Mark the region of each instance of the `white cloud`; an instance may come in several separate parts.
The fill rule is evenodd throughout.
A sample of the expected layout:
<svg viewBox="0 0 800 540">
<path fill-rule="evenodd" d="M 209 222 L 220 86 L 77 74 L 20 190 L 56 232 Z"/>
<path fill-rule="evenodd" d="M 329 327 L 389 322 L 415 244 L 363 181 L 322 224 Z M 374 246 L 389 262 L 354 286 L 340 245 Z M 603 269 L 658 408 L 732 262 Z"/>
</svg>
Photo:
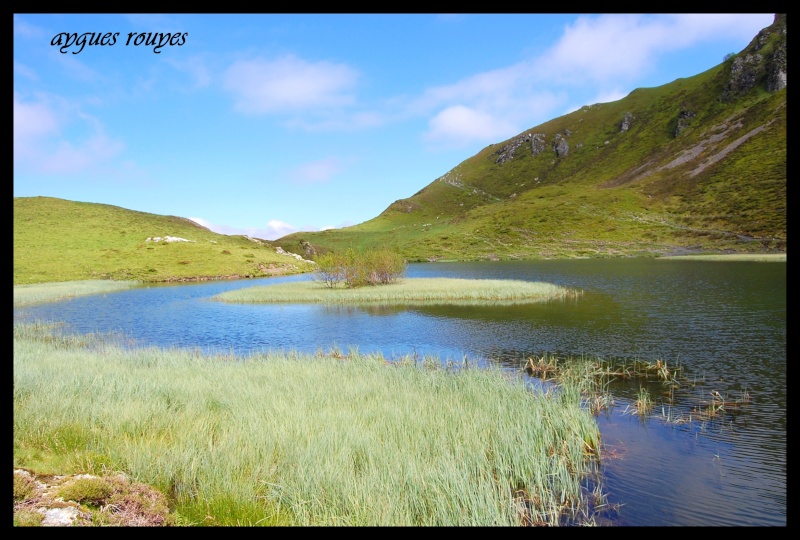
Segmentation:
<svg viewBox="0 0 800 540">
<path fill-rule="evenodd" d="M 488 113 L 470 108 L 462 105 L 454 105 L 446 108 L 433 117 L 429 122 L 429 130 L 424 137 L 429 141 L 436 143 L 445 143 L 458 146 L 475 141 L 491 141 L 502 138 L 516 129 L 511 123 Z"/>
<path fill-rule="evenodd" d="M 593 17 L 581 16 L 572 24 L 565 27 L 562 38 L 533 62 L 535 72 L 549 75 L 553 81 L 573 86 L 602 84 L 611 81 L 630 81 L 653 69 L 659 55 L 713 39 L 753 37 L 754 17 L 764 20 L 759 29 L 772 23 L 772 15 L 701 14 L 671 15 L 616 14 Z"/>
<path fill-rule="evenodd" d="M 38 96 L 36 100 L 25 101 L 15 92 L 14 99 L 14 165 L 26 171 L 54 173 L 71 173 L 84 171 L 107 160 L 116 155 L 123 149 L 124 145 L 106 134 L 101 123 L 65 100 L 52 96 Z"/>
<path fill-rule="evenodd" d="M 406 110 L 410 115 L 431 115 L 423 139 L 445 146 L 459 147 L 472 141 L 493 142 L 507 138 L 560 114 L 566 108 L 572 110 L 589 103 L 575 103 L 586 100 L 587 90 L 597 96 L 592 103 L 615 101 L 630 93 L 619 89 L 640 80 L 653 69 L 661 55 L 705 41 L 724 37 L 737 38 L 752 36 L 754 24 L 760 29 L 771 24 L 773 15 L 699 14 L 677 15 L 615 14 L 595 16 L 581 16 L 565 27 L 562 37 L 551 47 L 528 59 L 508 66 L 471 75 L 453 83 L 429 88 L 409 103 Z"/>
<path fill-rule="evenodd" d="M 290 55 L 274 60 L 258 59 L 237 61 L 227 69 L 224 75 L 224 88 L 233 94 L 236 110 L 253 114 L 294 112 L 329 107 L 339 107 L 352 104 L 356 99 L 350 90 L 355 86 L 358 75 L 355 70 L 344 64 L 337 64 L 323 61 L 311 62 Z"/>
</svg>

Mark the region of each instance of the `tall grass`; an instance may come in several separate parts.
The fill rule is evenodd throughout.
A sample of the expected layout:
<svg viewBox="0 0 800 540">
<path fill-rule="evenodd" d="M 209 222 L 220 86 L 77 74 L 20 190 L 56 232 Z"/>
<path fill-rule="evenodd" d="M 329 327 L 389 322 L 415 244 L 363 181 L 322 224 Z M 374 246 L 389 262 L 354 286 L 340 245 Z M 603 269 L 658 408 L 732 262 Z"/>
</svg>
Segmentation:
<svg viewBox="0 0 800 540">
<path fill-rule="evenodd" d="M 470 305 L 524 303 L 566 299 L 580 296 L 580 291 L 548 283 L 515 280 L 435 278 L 407 278 L 394 283 L 379 286 L 350 289 L 341 287 L 331 288 L 321 283 L 312 281 L 293 282 L 264 286 L 250 287 L 222 293 L 213 298 L 221 301 L 246 303 L 277 302 L 343 304 L 404 304 L 408 305 L 435 304 L 447 304 Z"/>
<path fill-rule="evenodd" d="M 714 254 L 696 255 L 666 256 L 658 257 L 657 260 L 690 260 L 713 261 L 744 261 L 767 262 L 787 262 L 787 253 L 761 253 L 763 254 L 754 253 L 750 254 L 744 253 L 739 254 Z"/>
<path fill-rule="evenodd" d="M 381 356 L 352 354 L 345 358 L 294 353 L 244 356 L 206 356 L 186 350 L 139 349 L 126 351 L 110 344 L 85 347 L 84 338 L 61 337 L 39 326 L 19 325 L 14 328 L 14 465 L 40 469 L 59 468 L 51 473 L 122 471 L 167 493 L 178 513 L 197 525 L 481 525 L 564 524 L 564 516 L 579 517 L 586 507 L 585 478 L 599 454 L 600 435 L 593 417 L 581 404 L 580 391 L 567 384 L 560 392 L 532 393 L 519 378 L 499 369 L 447 369 L 434 360 L 418 363 L 410 359 L 388 363 Z"/>
<path fill-rule="evenodd" d="M 66 282 L 14 285 L 14 307 L 39 303 L 55 301 L 74 297 L 112 292 L 128 289 L 138 285 L 138 281 L 87 280 Z"/>
</svg>

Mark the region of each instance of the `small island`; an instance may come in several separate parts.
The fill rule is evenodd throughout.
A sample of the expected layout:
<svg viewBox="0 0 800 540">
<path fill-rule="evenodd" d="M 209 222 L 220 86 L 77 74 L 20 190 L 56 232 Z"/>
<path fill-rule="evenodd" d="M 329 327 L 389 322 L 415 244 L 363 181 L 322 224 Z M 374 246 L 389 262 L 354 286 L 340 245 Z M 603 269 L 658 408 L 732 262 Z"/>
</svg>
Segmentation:
<svg viewBox="0 0 800 540">
<path fill-rule="evenodd" d="M 405 278 L 388 284 L 351 288 L 342 286 L 330 287 L 317 280 L 293 282 L 247 288 L 224 292 L 212 298 L 216 300 L 234 303 L 290 303 L 416 305 L 501 305 L 542 302 L 578 298 L 583 291 L 544 282 L 531 282 L 519 280 L 442 278 Z"/>
</svg>

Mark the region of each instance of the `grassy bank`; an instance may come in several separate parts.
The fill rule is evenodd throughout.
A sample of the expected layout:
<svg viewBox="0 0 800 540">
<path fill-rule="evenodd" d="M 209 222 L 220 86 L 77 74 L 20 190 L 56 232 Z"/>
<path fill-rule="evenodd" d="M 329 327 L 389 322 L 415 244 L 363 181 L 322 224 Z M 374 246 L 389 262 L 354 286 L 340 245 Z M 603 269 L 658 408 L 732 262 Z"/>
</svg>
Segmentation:
<svg viewBox="0 0 800 540">
<path fill-rule="evenodd" d="M 696 255 L 668 256 L 658 257 L 657 260 L 690 260 L 713 261 L 745 261 L 768 262 L 787 262 L 787 253 L 769 254 L 741 254 L 718 254 Z"/>
<path fill-rule="evenodd" d="M 14 197 L 13 249 L 14 285 L 98 279 L 131 280 L 155 282 L 260 277 L 310 272 L 314 265 L 278 251 L 270 242 L 242 236 L 232 236 L 215 233 L 190 220 L 174 216 L 165 216 L 135 211 L 109 205 L 71 201 L 48 197 Z"/>
<path fill-rule="evenodd" d="M 138 285 L 137 281 L 88 280 L 87 280 L 78 281 L 20 285 L 14 285 L 14 307 L 60 300 L 74 297 L 112 292 L 128 289 Z"/>
<path fill-rule="evenodd" d="M 434 360 L 387 362 L 381 357 L 355 354 L 343 359 L 325 355 L 261 354 L 244 358 L 206 356 L 186 351 L 151 349 L 123 350 L 89 336 L 64 337 L 45 327 L 29 325 L 14 327 L 14 466 L 51 474 L 120 472 L 163 491 L 181 522 L 199 525 L 495 525 L 559 524 L 565 512 L 580 516 L 589 497 L 582 485 L 600 450 L 599 430 L 591 413 L 582 408 L 578 385 L 565 384 L 560 392 L 534 394 L 518 379 L 498 369 L 449 369 Z"/>
<path fill-rule="evenodd" d="M 213 298 L 226 302 L 249 303 L 289 302 L 298 303 L 353 304 L 398 304 L 411 305 L 434 304 L 469 305 L 541 302 L 578 297 L 582 292 L 548 283 L 512 280 L 434 278 L 405 278 L 398 282 L 384 285 L 349 289 L 344 287 L 330 288 L 317 281 L 290 282 L 266 286 L 251 287 L 222 293 Z"/>
</svg>

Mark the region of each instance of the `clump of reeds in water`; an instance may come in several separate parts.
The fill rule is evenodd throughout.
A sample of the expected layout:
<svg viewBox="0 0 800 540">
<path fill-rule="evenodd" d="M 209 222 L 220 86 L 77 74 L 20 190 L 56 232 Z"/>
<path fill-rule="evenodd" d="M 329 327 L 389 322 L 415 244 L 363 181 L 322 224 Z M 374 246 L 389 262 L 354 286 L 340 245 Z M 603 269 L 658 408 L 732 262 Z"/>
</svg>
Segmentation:
<svg viewBox="0 0 800 540">
<path fill-rule="evenodd" d="M 644 417 L 650 413 L 653 409 L 654 403 L 647 388 L 643 387 L 640 387 L 637 397 L 632 407 L 626 407 L 626 411 L 622 413 L 628 412 Z"/>
<path fill-rule="evenodd" d="M 709 393 L 711 399 L 702 399 L 692 410 L 692 414 L 700 419 L 707 420 L 716 418 L 725 413 L 739 411 L 750 403 L 750 395 L 746 390 L 741 393 L 740 397 L 733 399 L 727 399 L 719 392 L 714 390 Z"/>
<path fill-rule="evenodd" d="M 661 358 L 651 362 L 641 360 L 619 359 L 604 360 L 597 358 L 559 356 L 554 354 L 529 357 L 522 368 L 529 376 L 553 383 L 564 380 L 571 380 L 581 388 L 584 396 L 584 405 L 595 415 L 610 411 L 617 401 L 609 389 L 612 383 L 638 381 L 642 383 L 633 399 L 623 412 L 638 415 L 643 418 L 652 415 L 657 403 L 652 391 L 659 384 L 663 390 L 660 394 L 661 411 L 663 419 L 669 423 L 682 424 L 698 420 L 704 421 L 718 418 L 724 414 L 741 412 L 750 402 L 749 392 L 744 391 L 740 397 L 734 399 L 724 397 L 718 390 L 696 397 L 692 389 L 703 386 L 702 382 L 687 380 L 680 365 L 671 366 Z M 675 406 L 678 397 L 691 405 L 682 407 L 688 414 L 681 413 Z"/>
</svg>

